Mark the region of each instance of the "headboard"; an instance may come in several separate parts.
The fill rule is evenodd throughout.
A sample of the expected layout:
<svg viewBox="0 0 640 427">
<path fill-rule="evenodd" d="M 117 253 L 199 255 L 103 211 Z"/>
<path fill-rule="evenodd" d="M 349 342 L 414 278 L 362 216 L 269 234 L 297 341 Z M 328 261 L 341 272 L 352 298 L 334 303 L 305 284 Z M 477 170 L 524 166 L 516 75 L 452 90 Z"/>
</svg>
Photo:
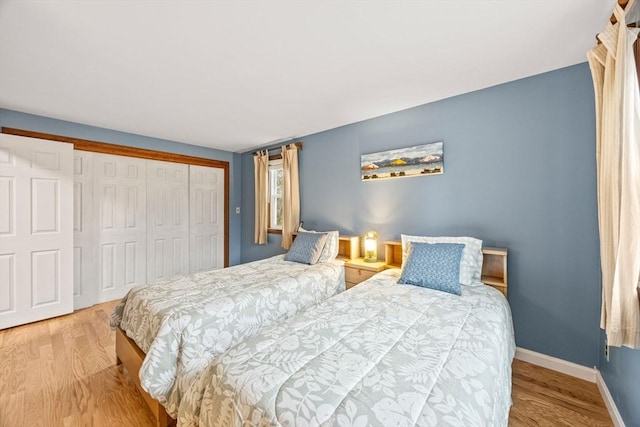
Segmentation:
<svg viewBox="0 0 640 427">
<path fill-rule="evenodd" d="M 346 261 L 359 258 L 360 256 L 360 243 L 359 236 L 345 235 L 339 234 L 339 246 L 337 258 L 338 259 Z M 297 231 L 292 234 L 292 239 L 295 239 L 297 235 Z"/>
<path fill-rule="evenodd" d="M 481 281 L 485 284 L 494 287 L 507 296 L 507 249 L 502 248 L 482 247 L 483 258 L 482 273 Z M 401 241 L 387 241 L 385 244 L 385 262 L 389 268 L 401 268 L 402 264 L 402 245 Z"/>
</svg>

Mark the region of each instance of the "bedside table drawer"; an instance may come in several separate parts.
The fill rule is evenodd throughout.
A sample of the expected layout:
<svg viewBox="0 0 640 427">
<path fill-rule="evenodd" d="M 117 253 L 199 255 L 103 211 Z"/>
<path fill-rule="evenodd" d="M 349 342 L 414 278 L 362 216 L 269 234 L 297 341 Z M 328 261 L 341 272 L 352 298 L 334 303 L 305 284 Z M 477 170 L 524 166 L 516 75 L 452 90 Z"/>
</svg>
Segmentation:
<svg viewBox="0 0 640 427">
<path fill-rule="evenodd" d="M 359 283 L 373 276 L 377 272 L 358 268 L 347 267 L 345 270 L 345 281 L 351 283 Z"/>
<path fill-rule="evenodd" d="M 346 282 L 345 285 L 346 285 L 345 290 L 347 290 L 359 284 L 359 283 L 350 282 Z"/>
</svg>

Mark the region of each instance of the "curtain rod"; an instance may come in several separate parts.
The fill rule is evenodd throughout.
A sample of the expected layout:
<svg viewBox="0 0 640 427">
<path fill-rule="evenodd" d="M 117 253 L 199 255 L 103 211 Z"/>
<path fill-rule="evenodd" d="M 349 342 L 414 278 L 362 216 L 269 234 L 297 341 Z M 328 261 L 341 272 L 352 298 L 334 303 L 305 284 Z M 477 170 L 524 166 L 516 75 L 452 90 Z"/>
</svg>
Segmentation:
<svg viewBox="0 0 640 427">
<path fill-rule="evenodd" d="M 618 0 L 618 4 L 624 11 L 630 0 Z M 610 20 L 611 24 L 615 24 L 617 21 L 617 17 L 616 19 L 615 14 L 612 13 Z M 639 24 L 637 22 L 635 23 L 630 23 L 629 22 L 628 27 L 635 27 Z"/>
<path fill-rule="evenodd" d="M 298 150 L 302 150 L 303 146 L 303 143 L 299 141 L 299 142 L 294 143 L 294 144 Z M 256 155 L 257 155 L 259 151 L 263 151 L 261 150 L 257 151 L 255 151 L 251 154 Z M 278 147 L 276 148 L 273 149 L 275 150 L 279 150 L 282 148 Z M 280 155 L 275 155 L 278 156 L 282 156 Z M 272 156 L 270 157 L 274 157 L 276 156 Z M 288 145 L 287 143 L 286 145 Z"/>
<path fill-rule="evenodd" d="M 625 11 L 626 7 L 630 1 L 631 0 L 618 0 L 617 4 Z M 617 18 L 615 17 L 615 13 L 612 13 L 610 18 L 610 22 L 612 25 L 616 23 L 617 22 Z M 636 23 L 629 23 L 628 22 L 627 27 L 638 27 L 639 22 L 634 22 Z M 602 42 L 598 39 L 598 35 L 595 36 L 598 46 Z"/>
</svg>

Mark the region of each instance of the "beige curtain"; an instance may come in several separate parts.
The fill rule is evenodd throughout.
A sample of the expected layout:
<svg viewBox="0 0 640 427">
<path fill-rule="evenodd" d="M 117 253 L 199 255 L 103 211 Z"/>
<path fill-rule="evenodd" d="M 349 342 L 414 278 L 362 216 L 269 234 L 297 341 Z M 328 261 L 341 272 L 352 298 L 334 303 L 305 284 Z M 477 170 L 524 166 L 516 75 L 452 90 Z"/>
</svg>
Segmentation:
<svg viewBox="0 0 640 427">
<path fill-rule="evenodd" d="M 268 216 L 269 184 L 268 186 L 269 178 L 269 158 L 268 151 L 258 151 L 254 156 L 255 205 L 255 219 L 254 243 L 259 244 L 267 244 Z"/>
<path fill-rule="evenodd" d="M 296 231 L 299 225 L 300 219 L 299 185 L 298 172 L 298 152 L 297 147 L 293 144 L 282 146 L 283 170 L 284 179 L 283 196 L 283 216 L 282 239 L 282 247 L 286 249 L 290 248 L 292 241 L 292 233 Z"/>
<path fill-rule="evenodd" d="M 597 189 L 602 276 L 602 296 L 601 327 L 606 330 L 608 345 L 640 348 L 640 313 L 637 289 L 640 279 L 640 95 L 633 51 L 633 45 L 638 35 L 638 30 L 627 28 L 624 10 L 617 4 L 614 13 L 618 22 L 607 27 L 598 37 L 600 43 L 587 53 L 594 83 L 596 107 L 596 123 Z M 631 10 L 634 0 L 625 9 Z"/>
</svg>

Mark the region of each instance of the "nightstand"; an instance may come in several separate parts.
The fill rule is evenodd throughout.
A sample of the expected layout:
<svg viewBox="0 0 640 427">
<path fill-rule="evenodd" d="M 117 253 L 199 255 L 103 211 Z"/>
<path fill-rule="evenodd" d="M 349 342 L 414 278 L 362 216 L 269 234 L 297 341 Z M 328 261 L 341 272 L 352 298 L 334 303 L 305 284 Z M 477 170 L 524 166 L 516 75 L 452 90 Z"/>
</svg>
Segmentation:
<svg viewBox="0 0 640 427">
<path fill-rule="evenodd" d="M 366 280 L 377 273 L 386 269 L 387 267 L 385 261 L 369 262 L 365 262 L 363 258 L 357 258 L 345 262 L 345 274 L 346 288 L 348 289 Z"/>
</svg>

